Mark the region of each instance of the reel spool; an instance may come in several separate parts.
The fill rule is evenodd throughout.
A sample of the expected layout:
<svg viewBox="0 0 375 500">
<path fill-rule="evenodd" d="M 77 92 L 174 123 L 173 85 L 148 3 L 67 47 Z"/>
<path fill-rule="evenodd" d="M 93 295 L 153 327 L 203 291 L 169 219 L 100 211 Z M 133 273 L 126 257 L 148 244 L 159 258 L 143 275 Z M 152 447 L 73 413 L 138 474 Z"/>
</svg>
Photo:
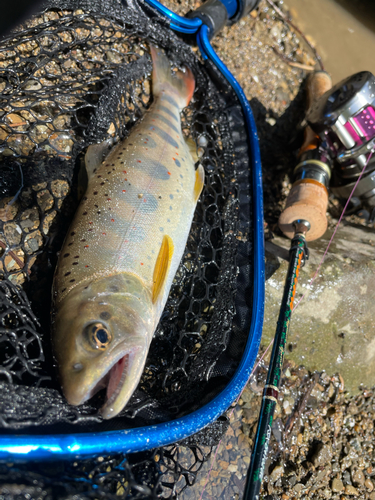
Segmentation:
<svg viewBox="0 0 375 500">
<path fill-rule="evenodd" d="M 375 208 L 375 159 L 369 159 L 370 152 L 375 148 L 375 77 L 369 71 L 363 71 L 346 78 L 337 84 L 318 101 L 312 107 L 306 116 L 310 126 L 323 142 L 326 150 L 335 162 L 330 189 L 333 194 L 340 198 L 345 200 L 349 197 L 357 179 L 368 161 L 363 177 L 359 182 L 354 194 L 353 205 L 364 204 L 371 208 Z"/>
</svg>

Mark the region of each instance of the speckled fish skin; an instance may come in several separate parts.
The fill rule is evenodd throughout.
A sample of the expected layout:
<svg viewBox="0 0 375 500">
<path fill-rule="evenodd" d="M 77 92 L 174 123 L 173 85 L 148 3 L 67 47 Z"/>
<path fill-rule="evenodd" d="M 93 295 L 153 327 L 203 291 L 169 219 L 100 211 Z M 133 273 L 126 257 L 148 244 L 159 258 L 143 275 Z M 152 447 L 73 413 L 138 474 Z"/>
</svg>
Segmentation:
<svg viewBox="0 0 375 500">
<path fill-rule="evenodd" d="M 102 163 L 96 159 L 101 155 L 101 145 L 91 146 L 86 155 L 86 165 L 89 178 L 88 187 L 66 237 L 55 273 L 53 294 L 54 304 L 52 339 L 64 394 L 70 404 L 80 405 L 103 387 L 107 387 L 107 399 L 101 411 L 104 418 L 114 417 L 123 409 L 138 384 L 143 370 L 151 340 L 166 302 L 172 282 L 183 254 L 197 201 L 203 185 L 203 166 L 195 170 L 193 158 L 181 132 L 180 112 L 189 102 L 194 90 L 194 77 L 189 69 L 172 76 L 168 60 L 160 50 L 151 47 L 153 66 L 152 82 L 154 102 L 142 120 L 136 125 L 127 139 L 117 145 Z"/>
</svg>

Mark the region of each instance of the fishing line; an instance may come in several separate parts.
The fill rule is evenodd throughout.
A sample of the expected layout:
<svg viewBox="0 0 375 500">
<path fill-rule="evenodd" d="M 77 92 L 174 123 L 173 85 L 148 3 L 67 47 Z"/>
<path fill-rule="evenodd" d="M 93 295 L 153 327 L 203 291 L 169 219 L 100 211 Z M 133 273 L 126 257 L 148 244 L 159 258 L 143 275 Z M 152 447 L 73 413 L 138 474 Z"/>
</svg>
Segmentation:
<svg viewBox="0 0 375 500">
<path fill-rule="evenodd" d="M 323 63 L 321 58 L 316 49 L 308 40 L 301 30 L 282 12 L 272 0 L 266 0 L 269 4 L 281 18 L 284 22 L 288 24 L 302 37 L 304 41 L 313 53 L 322 71 L 325 71 Z"/>
<path fill-rule="evenodd" d="M 371 158 L 373 154 L 374 150 L 371 150 L 366 162 L 351 192 L 343 209 L 339 219 L 336 225 L 333 233 L 331 237 L 323 255 L 320 261 L 316 271 L 309 283 L 307 287 L 309 291 L 312 284 L 315 280 L 318 274 L 326 256 L 335 236 L 339 226 L 345 213 L 349 203 L 362 177 Z M 307 292 L 305 292 L 296 304 L 293 310 L 294 311 L 298 306 L 305 296 Z"/>
</svg>

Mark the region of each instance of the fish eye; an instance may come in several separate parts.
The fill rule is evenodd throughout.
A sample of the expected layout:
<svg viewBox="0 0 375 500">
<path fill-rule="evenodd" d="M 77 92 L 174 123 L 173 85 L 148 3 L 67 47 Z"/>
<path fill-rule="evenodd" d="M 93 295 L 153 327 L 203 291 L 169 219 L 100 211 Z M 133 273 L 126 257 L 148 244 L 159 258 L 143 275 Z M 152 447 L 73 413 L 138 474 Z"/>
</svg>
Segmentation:
<svg viewBox="0 0 375 500">
<path fill-rule="evenodd" d="M 103 323 L 99 322 L 94 322 L 96 323 L 92 323 L 85 327 L 84 331 L 84 335 L 85 339 L 88 343 L 91 348 L 101 350 L 105 350 L 110 343 L 112 339 L 112 335 L 108 329 Z"/>
</svg>

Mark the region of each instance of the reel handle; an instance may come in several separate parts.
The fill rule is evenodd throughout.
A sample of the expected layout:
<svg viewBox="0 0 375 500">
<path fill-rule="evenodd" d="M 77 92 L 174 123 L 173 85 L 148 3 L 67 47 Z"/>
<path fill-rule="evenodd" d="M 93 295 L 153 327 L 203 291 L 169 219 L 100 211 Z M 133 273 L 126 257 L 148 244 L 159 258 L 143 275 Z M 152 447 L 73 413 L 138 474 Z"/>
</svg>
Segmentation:
<svg viewBox="0 0 375 500">
<path fill-rule="evenodd" d="M 295 181 L 287 198 L 285 209 L 281 214 L 279 220 L 279 227 L 287 237 L 293 238 L 295 234 L 294 221 L 302 219 L 308 221 L 311 229 L 306 233 L 306 241 L 311 241 L 317 239 L 323 235 L 328 226 L 326 215 L 328 200 L 328 183 L 330 176 L 330 169 L 328 164 L 328 158 L 324 157 L 319 149 L 320 139 L 308 125 L 305 130 L 305 138 L 299 152 L 300 161 L 294 171 Z M 307 102 L 308 110 L 319 100 L 322 95 L 332 87 L 332 82 L 329 74 L 323 71 L 318 71 L 309 76 L 307 83 Z"/>
</svg>

